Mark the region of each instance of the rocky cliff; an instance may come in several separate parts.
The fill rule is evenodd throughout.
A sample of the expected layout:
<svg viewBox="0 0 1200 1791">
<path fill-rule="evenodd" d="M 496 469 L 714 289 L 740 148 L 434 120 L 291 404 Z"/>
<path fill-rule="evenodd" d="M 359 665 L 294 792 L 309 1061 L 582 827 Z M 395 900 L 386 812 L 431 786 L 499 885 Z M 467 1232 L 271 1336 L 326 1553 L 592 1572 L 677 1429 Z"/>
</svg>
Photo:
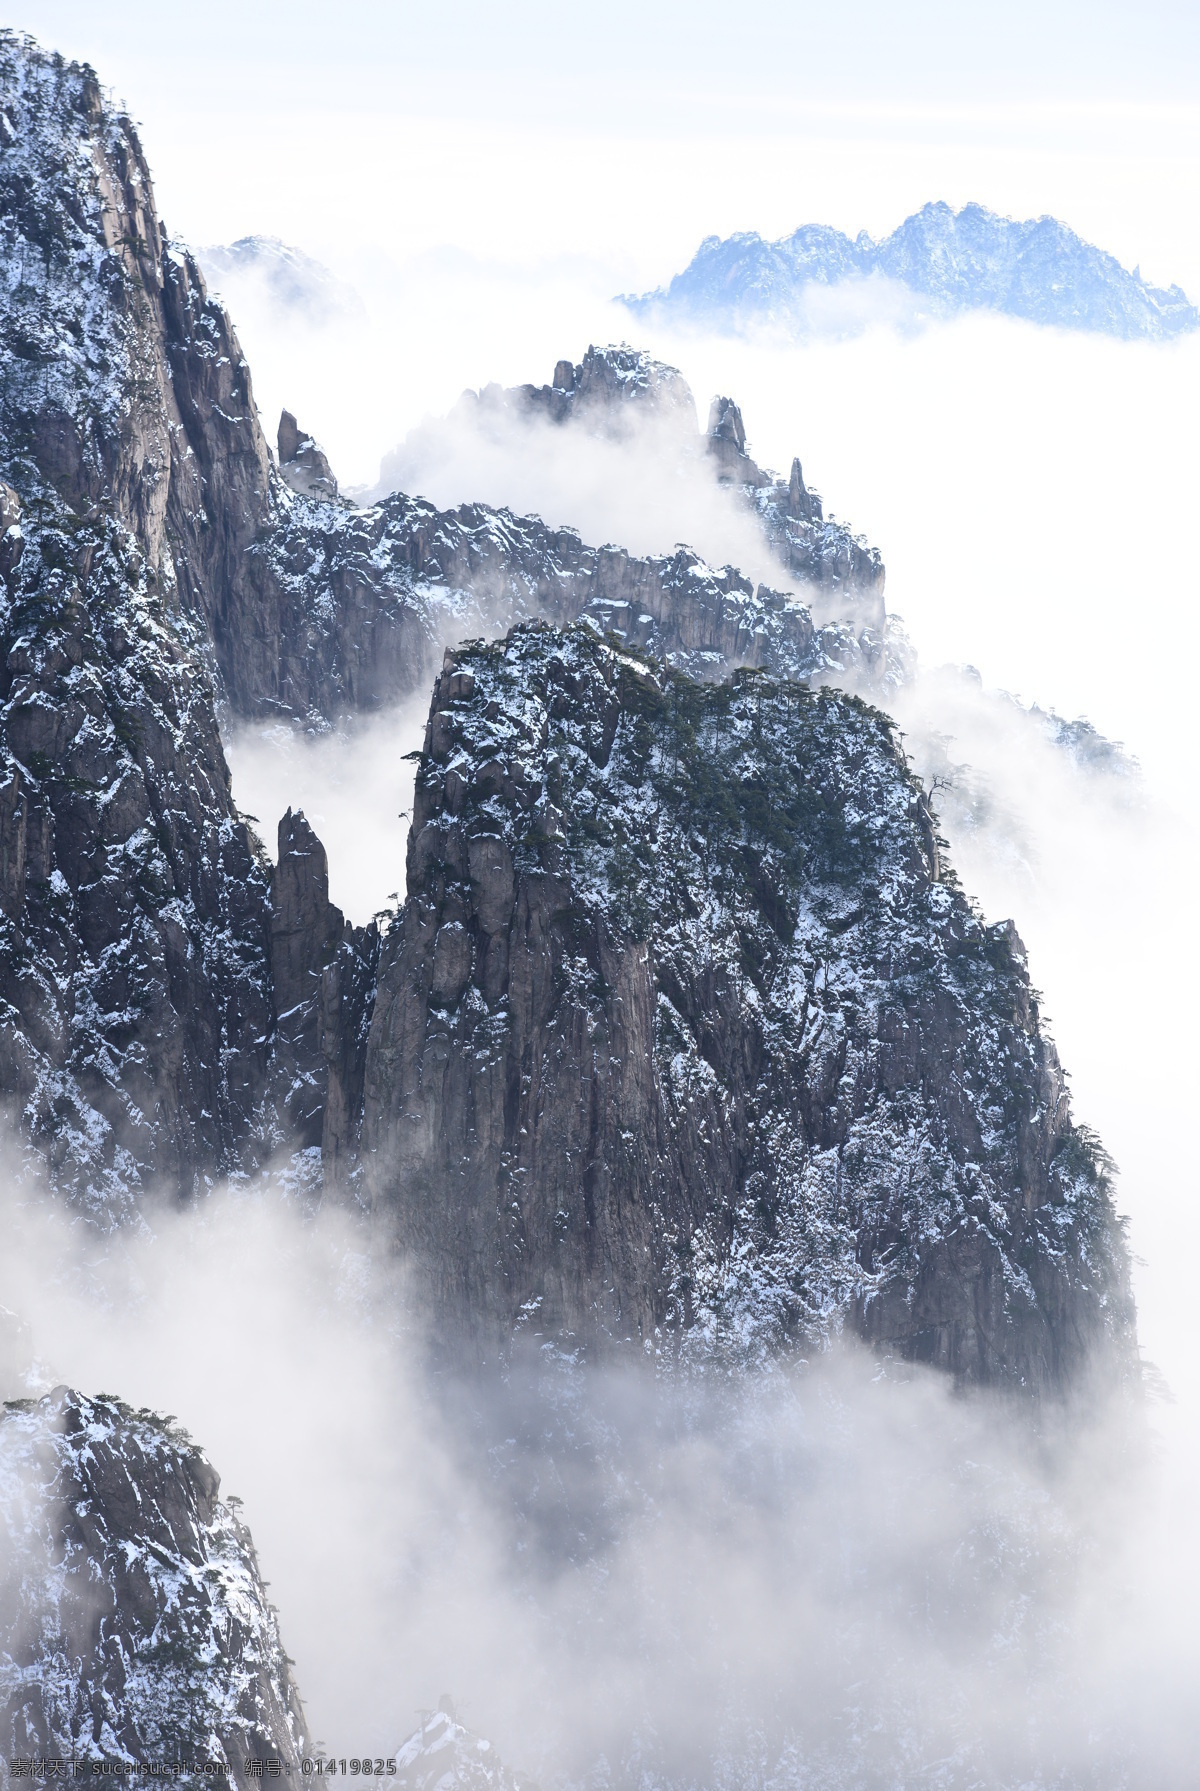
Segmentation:
<svg viewBox="0 0 1200 1791">
<path fill-rule="evenodd" d="M 308 1149 L 321 1148 L 325 1173 L 336 1182 L 356 1154 L 367 1035 L 374 1000 L 379 938 L 376 924 L 354 929 L 329 899 L 326 852 L 304 817 L 288 810 L 279 823 L 277 863 L 271 885 L 270 964 L 277 1021 L 272 1062 L 272 1106 L 281 1128 L 278 1141 Z"/>
<path fill-rule="evenodd" d="M 310 1747 L 303 1713 L 248 1532 L 233 1508 L 219 1499 L 220 1478 L 200 1450 L 153 1415 L 60 1388 L 39 1400 L 8 1404 L 0 1413 L 0 1722 L 0 1783 L 19 1761 L 54 1760 L 100 1766 L 181 1763 L 168 1782 L 187 1788 L 213 1782 L 202 1767 L 222 1766 L 239 1790 L 258 1780 L 251 1763 L 272 1761 L 293 1777 Z"/>
<path fill-rule="evenodd" d="M 1127 1363 L 1132 1333 L 1125 1256 L 1100 1153 L 1070 1122 L 1064 1079 L 1040 1020 L 1012 926 L 983 927 L 954 883 L 930 809 L 886 717 L 856 699 L 746 672 L 718 685 L 699 684 L 604 644 L 588 629 L 531 625 L 449 659 L 435 691 L 416 794 L 404 911 L 384 943 L 366 1065 L 363 1140 L 372 1199 L 424 1272 L 446 1326 L 490 1358 L 521 1328 L 583 1347 L 752 1355 L 849 1326 L 886 1352 L 935 1363 L 966 1380 L 1058 1388 L 1098 1359 Z"/>
<path fill-rule="evenodd" d="M 221 1170 L 252 1163 L 282 1137 L 278 1103 L 295 1116 L 290 1078 L 326 1074 L 317 1060 L 298 1070 L 293 1045 L 279 1039 L 272 973 L 270 869 L 234 808 L 216 718 L 220 708 L 318 725 L 412 691 L 434 673 L 446 642 L 535 613 L 566 621 L 584 613 L 698 669 L 765 655 L 795 675 L 881 675 L 888 661 L 881 634 L 847 624 L 815 625 L 809 605 L 687 555 L 646 560 L 585 546 L 576 535 L 477 507 L 446 514 L 401 494 L 368 511 L 343 504 L 317 446 L 286 416 L 280 447 L 296 493 L 274 470 L 237 340 L 189 255 L 170 243 L 156 214 L 146 163 L 130 120 L 107 107 L 94 74 L 9 33 L 0 40 L 0 218 L 7 275 L 0 291 L 0 574 L 0 1086 L 15 1105 L 24 1135 L 61 1185 L 100 1215 L 114 1217 L 149 1180 L 191 1189 Z M 328 1048 L 346 1065 L 355 1053 L 345 1040 Z"/>
<path fill-rule="evenodd" d="M 98 1214 L 118 1214 L 145 1181 L 161 1178 L 187 1190 L 233 1156 L 253 1128 L 266 1073 L 273 1020 L 267 944 L 268 870 L 234 807 L 216 719 L 211 628 L 220 624 L 222 581 L 258 526 L 267 498 L 267 458 L 241 357 L 224 316 L 207 302 L 194 265 L 167 245 L 154 211 L 146 165 L 131 124 L 106 108 L 94 75 L 7 33 L 0 41 L 0 218 L 5 276 L 0 288 L 0 451 L 9 520 L 0 606 L 0 1086 L 15 1105 L 24 1135 L 61 1183 Z"/>
<path fill-rule="evenodd" d="M 339 496 L 337 482 L 327 457 L 314 438 L 301 431 L 295 417 L 286 409 L 282 412 L 277 434 L 279 466 L 281 476 L 290 489 L 302 495 L 327 500 L 337 500 Z"/>
<path fill-rule="evenodd" d="M 424 423 L 384 461 L 378 497 L 420 475 L 419 469 L 452 449 L 458 438 L 474 436 L 519 458 L 530 451 L 528 427 L 538 422 L 619 443 L 651 445 L 655 461 L 670 468 L 672 479 L 714 480 L 731 488 L 759 522 L 773 562 L 799 585 L 799 595 L 820 614 L 820 619 L 885 631 L 885 573 L 880 554 L 842 524 L 825 517 L 820 494 L 806 487 L 798 458 L 785 480 L 760 467 L 748 454 L 741 410 L 728 396 L 713 397 L 706 430 L 700 433 L 694 395 L 680 370 L 626 344 L 589 347 L 579 365 L 560 359 L 550 384 L 503 388 L 496 383 L 464 394 L 446 419 Z"/>
<path fill-rule="evenodd" d="M 165 239 L 133 126 L 105 106 L 94 76 L 9 34 L 0 41 L 0 213 L 8 274 L 0 296 L 0 546 L 5 588 L 0 613 L 0 1085 L 16 1102 L 25 1140 L 83 1206 L 110 1221 L 152 1180 L 190 1191 L 283 1145 L 317 1148 L 338 1181 L 365 1147 L 363 1184 L 485 1353 L 501 1346 L 520 1318 L 581 1339 L 775 1343 L 847 1322 L 886 1348 L 935 1359 L 964 1377 L 1057 1385 L 1097 1346 L 1120 1351 L 1127 1324 L 1122 1263 L 1100 1161 L 1069 1124 L 1059 1071 L 1007 933 L 985 932 L 943 874 L 935 823 L 879 715 L 812 687 L 834 680 L 882 689 L 905 671 L 886 634 L 877 555 L 829 577 L 843 613 L 821 624 L 814 596 L 771 590 L 687 552 L 641 558 L 478 505 L 447 512 L 399 493 L 366 510 L 341 501 L 314 441 L 287 415 L 279 443 L 296 492 L 271 462 L 236 339 L 189 257 Z M 544 616 L 439 683 L 419 786 L 405 912 L 383 946 L 331 907 L 324 853 L 301 816 L 285 816 L 275 874 L 234 809 L 216 720 L 220 707 L 317 725 L 414 689 L 454 639 Z M 639 406 L 695 423 L 691 396 L 678 373 L 624 349 L 595 351 L 520 402 L 616 428 Z M 738 407 L 718 398 L 697 450 L 799 554 L 823 515 L 797 464 L 785 484 L 750 461 Z M 768 667 L 768 682 L 727 674 L 745 664 Z"/>
</svg>

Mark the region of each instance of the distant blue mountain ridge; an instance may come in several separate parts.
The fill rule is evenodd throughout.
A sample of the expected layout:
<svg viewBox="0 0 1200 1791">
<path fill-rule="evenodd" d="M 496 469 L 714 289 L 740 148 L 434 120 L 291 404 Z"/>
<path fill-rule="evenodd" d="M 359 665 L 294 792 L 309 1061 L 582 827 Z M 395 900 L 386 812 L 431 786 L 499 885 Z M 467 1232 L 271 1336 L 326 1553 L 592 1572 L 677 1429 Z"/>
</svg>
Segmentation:
<svg viewBox="0 0 1200 1791">
<path fill-rule="evenodd" d="M 1200 314 L 1178 285 L 1157 289 L 1051 216 L 1016 222 L 971 203 L 956 212 L 944 202 L 929 203 L 879 242 L 863 231 L 854 239 L 829 226 L 807 225 L 772 243 L 753 232 L 704 239 L 689 266 L 658 291 L 619 300 L 635 314 L 737 332 L 769 324 L 799 335 L 858 327 L 878 314 L 913 321 L 984 308 L 1044 325 L 1103 333 L 1126 339 L 1167 339 L 1200 327 Z"/>
</svg>

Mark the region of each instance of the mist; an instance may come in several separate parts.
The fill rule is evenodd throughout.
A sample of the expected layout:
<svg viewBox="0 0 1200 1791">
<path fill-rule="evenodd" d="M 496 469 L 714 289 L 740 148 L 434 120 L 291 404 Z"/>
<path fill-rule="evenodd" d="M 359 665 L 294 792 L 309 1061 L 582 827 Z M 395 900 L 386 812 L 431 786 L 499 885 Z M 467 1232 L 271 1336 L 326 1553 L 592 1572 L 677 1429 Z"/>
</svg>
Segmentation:
<svg viewBox="0 0 1200 1791">
<path fill-rule="evenodd" d="M 922 673 L 893 703 L 918 770 L 960 786 L 933 793 L 960 877 L 989 920 L 1013 917 L 1029 949 L 1031 971 L 1072 1081 L 1076 1115 L 1096 1128 L 1121 1167 L 1121 1206 L 1132 1215 L 1143 1343 L 1174 1385 L 1194 1379 L 1186 1267 L 1194 1241 L 1197 1177 L 1181 1125 L 1200 1067 L 1189 1016 L 1200 993 L 1185 918 L 1199 858 L 1191 782 L 1198 573 L 1186 550 L 1200 467 L 1200 341 L 1161 346 L 1076 337 L 992 317 L 967 317 L 906 337 L 883 327 L 851 340 L 794 346 L 701 336 L 634 338 L 685 372 L 702 413 L 717 390 L 741 403 L 751 451 L 761 464 L 786 469 L 794 452 L 831 509 L 881 548 L 888 571 L 887 608 L 905 620 Z M 669 551 L 689 522 L 712 560 L 734 560 L 754 521 L 709 483 L 702 461 L 694 483 L 650 435 L 622 448 L 577 429 L 530 425 L 516 454 L 459 415 L 407 434 L 401 470 L 442 504 L 482 497 L 644 551 Z M 400 887 L 406 797 L 399 754 L 419 745 L 427 706 L 417 699 L 398 716 L 366 725 L 378 748 L 355 756 L 341 739 L 300 744 L 281 734 L 238 735 L 229 744 L 237 797 L 262 819 L 268 845 L 283 807 L 305 805 L 329 849 L 334 897 L 360 922 Z M 1087 716 L 1137 767 L 1125 773 L 1082 768 L 1020 713 L 1034 703 L 1068 718 Z M 551 333 L 534 358 L 496 378 L 544 380 L 560 352 L 580 356 L 587 342 Z M 976 667 L 976 676 L 941 675 L 944 664 Z"/>
<path fill-rule="evenodd" d="M 357 926 L 404 898 L 405 858 L 416 764 L 404 756 L 421 747 L 428 710 L 428 694 L 424 692 L 379 714 L 354 718 L 327 735 L 314 735 L 281 723 L 241 724 L 229 731 L 225 744 L 232 775 L 234 800 L 254 827 L 270 857 L 275 859 L 278 822 L 288 808 L 302 810 L 324 844 L 328 857 L 330 897 Z"/>
<path fill-rule="evenodd" d="M 331 1748 L 389 1753 L 446 1691 L 469 1726 L 490 1736 L 506 1762 L 548 1783 L 897 1784 L 1182 1784 L 1198 1645 L 1186 1611 L 1197 1563 L 1184 1491 L 1151 1462 L 1137 1405 L 1031 1418 L 1006 1403 L 961 1398 L 936 1374 L 879 1364 L 851 1347 L 736 1384 L 637 1361 L 588 1372 L 547 1346 L 518 1357 L 500 1380 L 463 1383 L 429 1369 L 427 1322 L 384 1238 L 345 1213 L 305 1208 L 281 1181 L 226 1191 L 186 1211 L 148 1204 L 141 1227 L 98 1242 L 45 1204 L 7 1192 L 0 1299 L 25 1311 L 27 1390 L 63 1380 L 172 1413 L 205 1445 L 253 1530 L 315 1734 Z"/>
<path fill-rule="evenodd" d="M 22 1321 L 14 1390 L 68 1382 L 177 1414 L 245 1505 L 315 1734 L 337 1753 L 392 1751 L 443 1691 L 514 1766 L 548 1783 L 746 1785 L 1184 1785 L 1192 1775 L 1200 1388 L 1193 1277 L 1200 1209 L 1188 1114 L 1197 1082 L 1193 752 L 1196 569 L 1187 549 L 1196 486 L 1200 345 L 1148 346 L 1070 337 L 984 316 L 907 332 L 873 310 L 856 317 L 853 337 L 796 344 L 644 331 L 610 303 L 620 257 L 571 255 L 534 267 L 432 246 L 405 262 L 380 246 L 333 267 L 364 308 L 316 325 L 251 283 L 223 276 L 269 433 L 284 403 L 326 444 L 343 485 L 374 488 L 386 457 L 394 479 L 444 505 L 482 498 L 644 553 L 689 544 L 778 584 L 750 517 L 646 438 L 621 446 L 531 423 L 515 446 L 444 418 L 464 387 L 548 380 L 555 359 L 622 336 L 683 368 L 703 417 L 715 391 L 739 401 L 755 459 L 785 473 L 795 453 L 828 507 L 879 546 L 923 672 L 893 703 L 915 765 L 929 779 L 957 873 L 988 919 L 1015 918 L 1072 1084 L 1074 1109 L 1115 1155 L 1136 1257 L 1140 1336 L 1169 1399 L 1040 1422 L 845 1347 L 734 1389 L 649 1364 L 589 1373 L 547 1348 L 484 1389 L 435 1375 L 404 1266 L 360 1217 L 302 1202 L 295 1167 L 182 1212 L 150 1203 L 136 1229 L 100 1240 L 8 1178 L 0 1299 Z M 302 807 L 329 851 L 331 897 L 358 923 L 402 894 L 412 766 L 428 707 L 426 695 L 320 739 L 278 727 L 241 727 L 227 739 L 235 796 L 271 849 L 283 809 Z M 1034 705 L 1090 720 L 1125 747 L 1125 762 L 1089 768 L 1050 740 Z"/>
<path fill-rule="evenodd" d="M 475 405 L 467 396 L 446 418 L 425 422 L 383 460 L 372 498 L 398 490 L 422 492 L 443 508 L 467 501 L 487 502 L 522 514 L 537 513 L 553 526 L 568 522 L 588 543 L 614 543 L 637 555 L 668 552 L 683 542 L 715 566 L 732 564 L 753 580 L 779 586 L 791 576 L 769 550 L 755 516 L 731 487 L 717 486 L 698 422 L 637 416 L 622 417 L 619 436 L 591 431 L 583 418 L 561 427 L 539 416 L 489 415 L 486 402 Z"/>
</svg>

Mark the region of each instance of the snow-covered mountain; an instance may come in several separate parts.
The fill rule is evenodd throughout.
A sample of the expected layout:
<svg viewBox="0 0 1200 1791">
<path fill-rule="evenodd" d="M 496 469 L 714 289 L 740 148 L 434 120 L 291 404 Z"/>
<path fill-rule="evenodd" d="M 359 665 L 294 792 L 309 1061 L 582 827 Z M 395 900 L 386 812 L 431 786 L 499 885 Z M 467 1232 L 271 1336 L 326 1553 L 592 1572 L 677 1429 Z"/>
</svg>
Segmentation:
<svg viewBox="0 0 1200 1791">
<path fill-rule="evenodd" d="M 405 909 L 383 943 L 366 1072 L 362 1157 L 373 1210 L 393 1214 L 397 1239 L 432 1287 L 444 1332 L 488 1360 L 520 1329 L 590 1349 L 757 1358 L 849 1327 L 887 1352 L 937 1363 L 966 1381 L 1050 1388 L 1128 1352 L 1123 1253 L 1100 1156 L 1069 1119 L 1064 1076 L 1041 1027 L 1020 941 L 1009 923 L 984 927 L 945 863 L 932 812 L 887 718 L 858 699 L 747 671 L 701 684 L 602 640 L 584 622 L 564 631 L 533 622 L 451 656 L 436 686 L 417 782 Z"/>
<path fill-rule="evenodd" d="M 199 1448 L 161 1417 L 60 1387 L 39 1399 L 12 1402 L 0 1409 L 0 1749 L 13 1779 L 34 1775 L 35 1760 L 78 1761 L 76 1775 L 144 1771 L 147 1762 L 176 1763 L 170 1782 L 188 1791 L 219 1778 L 243 1791 L 271 1760 L 277 1774 L 300 1777 L 301 1757 L 314 1751 L 250 1536 L 233 1505 L 219 1499 L 220 1477 Z"/>
<path fill-rule="evenodd" d="M 0 695 L 0 1092 L 16 1098 L 28 1155 L 103 1224 L 116 1223 L 153 1178 L 192 1195 L 209 1175 L 255 1169 L 278 1147 L 322 1148 L 330 1189 L 373 1178 L 373 1210 L 431 1268 L 450 1239 L 455 1262 L 437 1272 L 453 1331 L 497 1339 L 535 1301 L 552 1328 L 622 1345 L 627 1331 L 592 1309 L 596 1241 L 613 1233 L 608 1278 L 645 1337 L 750 1323 L 748 1300 L 774 1343 L 844 1324 L 902 1354 L 928 1355 L 964 1378 L 1057 1386 L 1082 1369 L 1090 1339 L 1122 1369 L 1130 1346 L 1125 1260 L 1100 1156 L 1072 1124 L 1053 1048 L 1043 1035 L 1014 933 L 982 929 L 955 888 L 927 794 L 912 780 L 884 715 L 816 687 L 851 683 L 884 700 L 905 668 L 889 642 L 880 558 L 825 517 L 798 466 L 779 480 L 750 459 L 738 406 L 718 396 L 702 436 L 683 376 L 626 346 L 559 363 L 553 384 L 497 399 L 585 428 L 620 429 L 641 408 L 670 413 L 709 485 L 736 489 L 795 587 L 776 591 L 687 551 L 641 557 L 478 504 L 447 512 L 399 492 L 366 509 L 343 501 L 317 445 L 285 414 L 277 464 L 266 445 L 237 338 L 190 255 L 164 238 L 134 127 L 107 106 L 94 77 L 10 37 L 4 46 L 7 289 L 0 294 L 0 496 L 5 506 Z M 387 937 L 348 927 L 329 901 L 324 851 L 301 815 L 284 816 L 274 872 L 232 802 L 218 724 L 219 709 L 317 727 L 419 689 L 463 636 L 508 637 L 435 684 L 403 905 Z M 457 1228 L 411 1220 L 413 1188 L 471 1207 Z M 486 1133 L 468 1181 L 440 1161 L 438 1138 Z M 626 1028 L 630 1084 L 608 1091 L 600 1039 Z M 407 1179 L 392 1174 L 414 1140 L 396 1116 L 422 1107 L 429 1121 Z M 582 1179 L 583 1207 L 554 1204 L 563 1179 Z M 500 1210 L 519 1274 L 491 1234 Z"/>
<path fill-rule="evenodd" d="M 861 231 L 854 239 L 826 225 L 809 224 L 774 242 L 750 232 L 705 239 L 686 269 L 657 291 L 621 300 L 633 314 L 733 331 L 766 324 L 801 333 L 815 327 L 852 329 L 872 315 L 943 317 L 969 310 L 988 309 L 1044 325 L 1104 333 L 1122 338 L 1168 339 L 1200 326 L 1200 313 L 1179 287 L 1157 288 L 1051 216 L 1017 222 L 970 203 L 957 212 L 942 202 L 928 204 L 880 241 Z"/>
<path fill-rule="evenodd" d="M 1137 1376 L 1128 1259 L 1101 1149 L 1075 1121 L 1013 925 L 984 925 L 955 880 L 932 804 L 880 703 L 894 694 L 906 662 L 888 631 L 880 556 L 829 518 L 795 462 L 786 480 L 755 465 L 736 404 L 719 396 L 702 434 L 682 375 L 623 345 L 558 364 L 553 383 L 496 399 L 570 428 L 612 430 L 645 404 L 685 420 L 673 447 L 735 493 L 780 567 L 780 590 L 684 549 L 640 555 L 480 503 L 446 509 L 398 491 L 367 507 L 346 502 L 319 447 L 287 413 L 272 455 L 237 338 L 194 258 L 162 230 L 137 132 L 87 69 L 0 33 L 0 1096 L 12 1112 L 25 1198 L 73 1210 L 79 1236 L 111 1240 L 156 1183 L 182 1202 L 301 1151 L 364 1238 L 403 1248 L 446 1355 L 503 1357 L 519 1332 L 589 1374 L 595 1358 L 685 1382 L 692 1363 L 781 1356 L 848 1331 L 870 1351 L 1030 1398 Z M 61 1388 L 0 1417 L 0 1716 L 12 1758 L 78 1752 L 122 1766 L 189 1754 L 247 1784 L 264 1753 L 302 1776 L 306 1728 L 249 1538 L 204 1456 L 154 1414 Z M 301 814 L 283 816 L 274 868 L 234 803 L 220 728 L 230 714 L 317 730 L 432 684 L 402 904 L 384 929 L 351 927 L 330 901 L 325 851 Z M 506 1785 L 505 1768 L 445 1710 L 396 1755 L 401 1783 Z M 19 1354 L 20 1321 L 4 1319 L 0 1346 Z"/>
</svg>

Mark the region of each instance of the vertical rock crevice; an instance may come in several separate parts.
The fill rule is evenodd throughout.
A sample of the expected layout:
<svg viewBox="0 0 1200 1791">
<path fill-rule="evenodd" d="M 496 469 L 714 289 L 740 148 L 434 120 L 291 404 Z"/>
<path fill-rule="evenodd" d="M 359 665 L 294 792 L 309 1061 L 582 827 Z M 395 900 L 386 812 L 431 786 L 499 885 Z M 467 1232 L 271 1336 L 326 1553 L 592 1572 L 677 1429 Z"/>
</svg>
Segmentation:
<svg viewBox="0 0 1200 1791">
<path fill-rule="evenodd" d="M 379 945 L 377 924 L 355 929 L 329 899 L 327 853 L 304 816 L 289 809 L 279 823 L 277 863 L 271 884 L 270 959 L 275 1011 L 275 1046 L 272 1077 L 280 1113 L 282 1139 L 293 1139 L 300 1148 L 320 1148 L 329 1181 L 340 1186 L 354 1156 L 362 1100 L 363 1050 L 372 1007 Z"/>
</svg>

